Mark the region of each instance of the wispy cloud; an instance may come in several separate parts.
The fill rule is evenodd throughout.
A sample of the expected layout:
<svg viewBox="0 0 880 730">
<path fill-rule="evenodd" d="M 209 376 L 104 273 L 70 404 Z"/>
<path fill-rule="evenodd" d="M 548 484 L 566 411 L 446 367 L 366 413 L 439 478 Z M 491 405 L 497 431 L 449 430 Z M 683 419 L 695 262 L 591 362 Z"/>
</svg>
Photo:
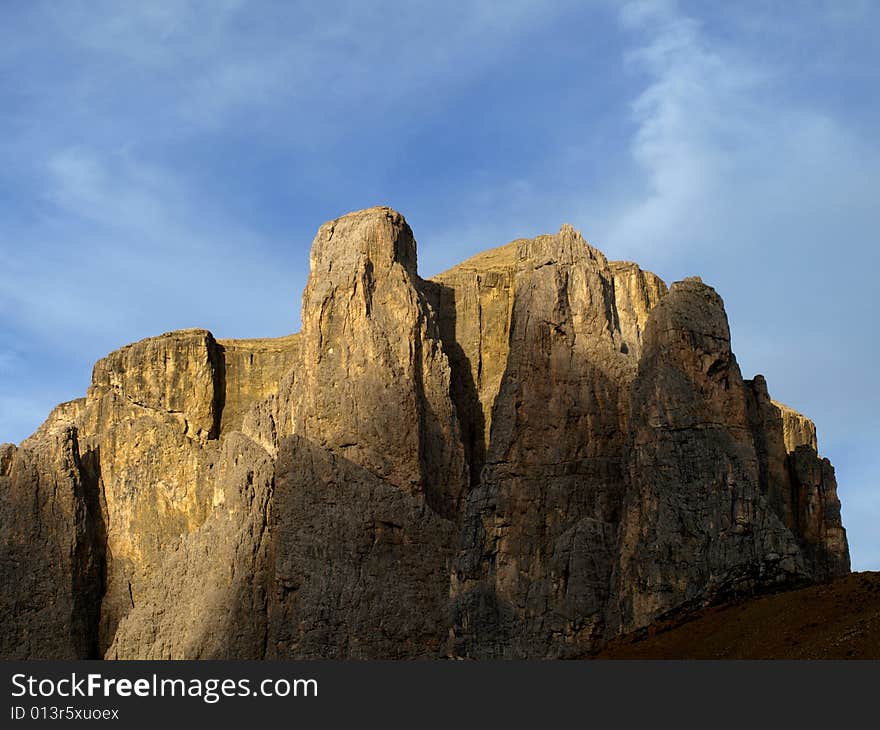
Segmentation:
<svg viewBox="0 0 880 730">
<path fill-rule="evenodd" d="M 772 364 L 789 335 L 803 347 L 820 326 L 825 344 L 847 331 L 833 324 L 839 316 L 866 318 L 872 285 L 862 270 L 854 271 L 848 250 L 868 261 L 877 261 L 876 247 L 865 244 L 878 219 L 874 192 L 880 184 L 880 145 L 825 107 L 791 97 L 787 73 L 746 52 L 744 48 L 711 37 L 700 21 L 676 11 L 671 3 L 641 2 L 623 9 L 620 21 L 632 32 L 636 45 L 627 54 L 629 68 L 647 81 L 630 108 L 637 127 L 629 147 L 636 173 L 627 189 L 598 220 L 599 236 L 627 256 L 652 263 L 675 275 L 702 272 L 728 293 L 738 321 L 741 342 L 753 348 L 766 338 L 762 355 Z M 828 279 L 837 275 L 862 283 L 848 293 L 865 308 L 843 307 Z M 767 317 L 783 334 L 766 332 Z M 736 284 L 744 275 L 752 281 L 751 289 Z"/>
<path fill-rule="evenodd" d="M 356 0 L 335 0 L 324 3 L 245 3 L 238 1 L 164 0 L 148 3 L 122 2 L 52 4 L 45 12 L 46 23 L 91 68 L 89 79 L 79 79 L 72 91 L 100 104 L 135 80 L 126 99 L 141 95 L 144 100 L 174 99 L 172 104 L 150 112 L 183 126 L 178 132 L 215 129 L 246 114 L 248 122 L 260 128 L 260 115 L 284 107 L 298 115 L 289 131 L 299 136 L 305 131 L 325 134 L 334 110 L 354 104 L 368 104 L 379 110 L 394 99 L 405 100 L 410 108 L 434 104 L 443 91 L 514 47 L 518 36 L 551 22 L 572 2 L 562 1 L 545 5 L 519 0 L 499 5 L 488 0 L 464 0 L 451 9 L 432 2 L 360 2 Z M 343 125 L 329 125 L 338 132 Z"/>
<path fill-rule="evenodd" d="M 632 115 L 637 127 L 630 149 L 644 186 L 603 222 L 602 236 L 632 255 L 664 248 L 667 255 L 728 241 L 734 229 L 738 238 L 736 247 L 728 247 L 732 254 L 750 249 L 781 226 L 805 229 L 839 219 L 842 208 L 864 215 L 873 208 L 866 183 L 877 179 L 879 154 L 873 142 L 867 143 L 824 108 L 807 105 L 789 93 L 790 78 L 765 60 L 728 41 L 709 36 L 701 21 L 678 12 L 672 3 L 641 2 L 623 7 L 620 20 L 639 44 L 626 55 L 632 73 L 646 77 L 647 85 L 632 103 Z M 805 244 L 814 245 L 815 236 L 806 235 Z"/>
</svg>

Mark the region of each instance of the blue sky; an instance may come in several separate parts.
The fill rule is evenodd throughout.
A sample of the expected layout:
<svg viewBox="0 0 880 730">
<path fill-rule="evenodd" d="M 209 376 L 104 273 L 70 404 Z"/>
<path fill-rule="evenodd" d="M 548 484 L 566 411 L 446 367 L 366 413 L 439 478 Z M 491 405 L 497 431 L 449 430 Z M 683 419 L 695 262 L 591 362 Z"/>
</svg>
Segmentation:
<svg viewBox="0 0 880 730">
<path fill-rule="evenodd" d="M 384 203 L 403 211 L 417 235 L 422 275 L 431 275 L 482 249 L 573 224 L 610 257 L 633 259 L 671 281 L 698 273 L 724 296 L 744 376 L 763 372 L 773 395 L 817 420 L 821 452 L 835 462 L 855 569 L 880 569 L 880 508 L 876 314 L 880 103 L 880 4 L 865 1 L 793 2 L 385 2 L 71 2 L 4 3 L 0 11 L 0 441 L 19 441 L 35 429 L 55 403 L 85 394 L 93 361 L 127 342 L 177 328 L 203 325 L 220 337 L 273 336 L 296 331 L 311 239 L 321 222 L 351 210 Z"/>
</svg>

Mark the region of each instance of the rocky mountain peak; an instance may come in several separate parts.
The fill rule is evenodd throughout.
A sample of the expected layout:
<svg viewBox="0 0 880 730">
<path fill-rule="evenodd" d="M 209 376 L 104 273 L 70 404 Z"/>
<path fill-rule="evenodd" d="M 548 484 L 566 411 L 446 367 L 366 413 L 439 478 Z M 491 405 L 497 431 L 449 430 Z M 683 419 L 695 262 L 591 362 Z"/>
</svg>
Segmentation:
<svg viewBox="0 0 880 730">
<path fill-rule="evenodd" d="M 312 246 L 300 333 L 276 339 L 218 340 L 205 330 L 172 332 L 123 347 L 97 363 L 87 396 L 58 406 L 33 436 L 19 446 L 0 446 L 0 578 L 0 655 L 6 658 L 565 657 L 592 652 L 620 633 L 728 595 L 823 580 L 849 572 L 849 555 L 832 466 L 818 455 L 815 427 L 809 419 L 771 399 L 765 379 L 744 380 L 731 348 L 728 322 L 720 295 L 695 276 L 670 286 L 635 263 L 609 261 L 572 227 L 482 252 L 428 281 L 418 276 L 415 237 L 402 215 L 378 206 L 321 225 Z"/>
<path fill-rule="evenodd" d="M 410 274 L 415 275 L 417 266 L 416 245 L 412 231 L 402 215 L 388 207 L 378 206 L 342 216 L 321 226 L 313 242 L 310 257 L 310 278 L 317 282 L 326 278 L 332 279 L 334 265 L 338 271 L 345 272 L 369 262 L 379 272 L 387 271 L 395 264 L 402 266 Z"/>
</svg>

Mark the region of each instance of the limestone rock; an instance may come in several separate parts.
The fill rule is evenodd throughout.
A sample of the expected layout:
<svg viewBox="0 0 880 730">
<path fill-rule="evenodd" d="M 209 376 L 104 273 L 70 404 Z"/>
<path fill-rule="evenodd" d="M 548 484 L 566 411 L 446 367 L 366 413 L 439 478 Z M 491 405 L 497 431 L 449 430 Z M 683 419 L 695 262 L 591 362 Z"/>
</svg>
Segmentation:
<svg viewBox="0 0 880 730">
<path fill-rule="evenodd" d="M 651 311 L 668 291 L 666 285 L 656 274 L 643 270 L 636 263 L 624 261 L 614 261 L 609 264 L 613 274 L 615 299 L 621 333 L 627 348 L 632 350 L 637 358 L 641 350 L 642 338 Z"/>
<path fill-rule="evenodd" d="M 818 580 L 825 580 L 850 573 L 850 561 L 846 533 L 841 521 L 840 504 L 837 494 L 837 485 L 834 470 L 829 460 L 819 457 L 814 448 L 799 444 L 789 456 L 789 466 L 797 507 L 795 532 L 803 549 L 804 557 L 810 568 L 811 577 Z"/>
<path fill-rule="evenodd" d="M 32 441 L 28 447 L 16 448 L 8 444 L 0 446 L 0 626 L 0 655 L 5 659 L 70 659 L 99 657 L 97 625 L 104 575 L 104 527 L 97 489 L 94 463 L 79 454 L 76 428 L 68 428 Z"/>
<path fill-rule="evenodd" d="M 808 418 L 789 407 L 774 400 L 773 405 L 779 410 L 782 418 L 784 443 L 788 452 L 793 452 L 799 446 L 807 446 L 815 451 L 818 447 L 815 424 Z"/>
<path fill-rule="evenodd" d="M 456 524 L 427 506 L 424 495 L 398 486 L 346 458 L 343 454 L 325 449 L 305 437 L 291 436 L 284 441 L 278 457 L 273 517 L 274 580 L 269 607 L 270 632 L 266 658 L 435 658 L 444 655 L 448 629 L 449 572 L 454 553 Z"/>
<path fill-rule="evenodd" d="M 281 380 L 300 359 L 301 336 L 296 334 L 285 337 L 242 340 L 227 339 L 218 341 L 223 357 L 223 406 L 220 432 L 225 434 L 242 428 L 244 421 L 251 409 L 277 393 Z"/>
<path fill-rule="evenodd" d="M 271 608 L 270 654 L 280 656 L 345 657 L 438 655 L 445 639 L 449 568 L 459 504 L 467 484 L 467 468 L 458 417 L 451 395 L 451 374 L 435 316 L 416 271 L 415 244 L 410 229 L 398 212 L 382 208 L 351 214 L 321 227 L 313 245 L 310 277 L 303 297 L 301 365 L 276 403 L 277 421 L 290 423 L 290 435 L 280 443 L 273 521 L 277 588 Z"/>
<path fill-rule="evenodd" d="M 322 225 L 313 244 L 300 333 L 276 339 L 217 340 L 206 330 L 172 332 L 124 347 L 97 363 L 86 397 L 59 405 L 29 440 L 0 447 L 0 652 L 2 658 L 262 658 L 567 657 L 598 649 L 610 636 L 729 593 L 828 579 L 850 570 L 833 467 L 818 455 L 813 422 L 771 399 L 763 377 L 744 382 L 733 354 L 723 305 L 716 292 L 695 278 L 671 286 L 631 262 L 610 262 L 571 228 L 489 250 L 426 282 L 418 276 L 414 235 L 400 214 L 379 206 Z"/>
<path fill-rule="evenodd" d="M 194 329 L 170 333 L 129 345 L 109 355 L 95 365 L 93 376 L 93 388 L 113 390 L 135 405 L 167 414 L 179 414 L 184 423 L 187 435 L 203 438 L 215 438 L 219 430 L 219 418 L 222 407 L 222 361 L 218 346 L 212 335 L 205 330 Z"/>
<path fill-rule="evenodd" d="M 842 524 L 834 470 L 829 461 L 820 457 L 817 451 L 816 426 L 811 420 L 790 408 L 770 399 L 763 376 L 757 376 L 751 383 L 753 422 L 752 428 L 758 457 L 762 489 L 774 510 L 798 541 L 811 576 L 820 580 L 826 580 L 849 573 L 850 567 L 847 540 Z"/>
<path fill-rule="evenodd" d="M 470 482 L 476 484 L 485 461 L 491 426 L 492 408 L 501 386 L 509 352 L 514 280 L 518 256 L 517 241 L 483 253 L 433 278 L 428 285 L 427 291 L 437 315 L 440 332 L 453 374 L 452 393 L 461 421 L 462 435 L 470 468 Z"/>
<path fill-rule="evenodd" d="M 416 271 L 416 250 L 412 232 L 400 214 L 384 207 L 350 214 L 321 227 L 312 247 L 310 277 L 303 296 L 302 367 L 295 379 L 290 431 L 342 456 L 403 490 L 421 492 L 441 514 L 455 512 L 465 484 L 466 467 L 457 416 L 450 397 L 450 368 L 442 346 L 439 329 Z"/>
<path fill-rule="evenodd" d="M 210 513 L 198 527 L 169 541 L 150 568 L 154 575 L 149 574 L 133 589 L 130 606 L 116 626 L 104 654 L 106 658 L 136 659 L 259 659 L 265 655 L 267 626 L 267 603 L 270 585 L 268 509 L 273 487 L 274 465 L 267 452 L 239 433 L 233 432 L 224 441 L 216 463 Z"/>
<path fill-rule="evenodd" d="M 771 400 L 764 377 L 757 374 L 751 381 L 744 381 L 746 388 L 746 405 L 748 418 L 758 464 L 758 476 L 761 489 L 773 511 L 780 517 L 784 525 L 797 536 L 798 532 L 796 496 L 793 491 L 789 466 L 789 454 L 786 441 L 783 415 L 775 402 Z"/>
<path fill-rule="evenodd" d="M 603 254 L 590 247 L 571 227 L 564 227 L 557 235 L 518 242 L 513 280 L 509 355 L 492 411 L 492 429 L 480 485 L 469 494 L 460 555 L 453 581 L 456 652 L 477 656 L 563 656 L 602 634 L 604 609 L 613 561 L 616 523 L 623 494 L 622 464 L 626 413 L 621 390 L 635 371 L 634 355 L 625 351 L 615 309 L 613 274 Z"/>
<path fill-rule="evenodd" d="M 619 563 L 615 578 L 612 632 L 633 630 L 674 609 L 710 600 L 731 591 L 750 590 L 761 585 L 792 582 L 808 575 L 796 540 L 769 503 L 760 481 L 758 459 L 749 423 L 746 390 L 730 346 L 730 337 L 723 303 L 715 291 L 695 278 L 676 283 L 653 311 L 646 328 L 638 375 L 632 386 L 629 461 L 629 488 L 620 527 Z"/>
<path fill-rule="evenodd" d="M 242 386 L 236 380 L 246 379 L 246 365 L 269 361 L 259 372 L 271 371 L 272 359 L 293 358 L 278 368 L 294 366 L 295 354 L 287 341 L 218 345 L 206 330 L 173 332 L 123 348 L 97 363 L 87 397 L 61 405 L 19 451 L 41 455 L 30 475 L 15 479 L 19 499 L 45 482 L 57 483 L 58 445 L 73 439 L 66 462 L 87 465 L 70 471 L 71 488 L 89 505 L 90 527 L 75 527 L 93 535 L 100 564 L 81 633 L 91 643 L 77 655 L 125 658 L 262 657 L 265 645 L 267 563 L 265 556 L 269 541 L 254 525 L 265 527 L 275 464 L 262 447 L 234 431 L 217 441 L 228 380 L 234 406 L 244 411 L 248 402 L 278 387 L 271 382 Z M 11 624 L 35 636 L 30 656 L 60 655 L 52 643 L 55 634 L 41 628 L 43 620 L 21 611 Z M 238 616 L 238 625 L 229 618 L 238 595 L 249 609 Z M 227 380 L 225 351 L 238 360 Z M 58 526 L 49 534 L 65 535 Z M 216 596 L 212 610 L 205 603 Z"/>
</svg>

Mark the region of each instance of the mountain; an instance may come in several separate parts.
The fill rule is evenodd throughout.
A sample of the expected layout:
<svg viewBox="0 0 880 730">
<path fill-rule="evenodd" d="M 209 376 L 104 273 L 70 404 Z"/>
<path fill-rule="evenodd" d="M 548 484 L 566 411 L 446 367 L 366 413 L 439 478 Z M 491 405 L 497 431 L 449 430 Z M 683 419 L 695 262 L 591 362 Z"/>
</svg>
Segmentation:
<svg viewBox="0 0 880 730">
<path fill-rule="evenodd" d="M 278 339 L 223 340 L 202 329 L 173 332 L 124 347 L 96 363 L 87 396 L 58 406 L 32 437 L 0 448 L 0 652 L 3 658 L 250 658 L 577 657 L 667 615 L 744 594 L 829 580 L 849 573 L 849 556 L 832 465 L 818 456 L 813 422 L 771 399 L 762 376 L 744 381 L 733 353 L 722 299 L 696 277 L 667 286 L 634 263 L 610 262 L 571 228 L 487 251 L 428 281 L 418 277 L 414 236 L 400 213 L 381 207 L 349 214 L 321 226 L 312 246 L 300 333 Z"/>
</svg>

